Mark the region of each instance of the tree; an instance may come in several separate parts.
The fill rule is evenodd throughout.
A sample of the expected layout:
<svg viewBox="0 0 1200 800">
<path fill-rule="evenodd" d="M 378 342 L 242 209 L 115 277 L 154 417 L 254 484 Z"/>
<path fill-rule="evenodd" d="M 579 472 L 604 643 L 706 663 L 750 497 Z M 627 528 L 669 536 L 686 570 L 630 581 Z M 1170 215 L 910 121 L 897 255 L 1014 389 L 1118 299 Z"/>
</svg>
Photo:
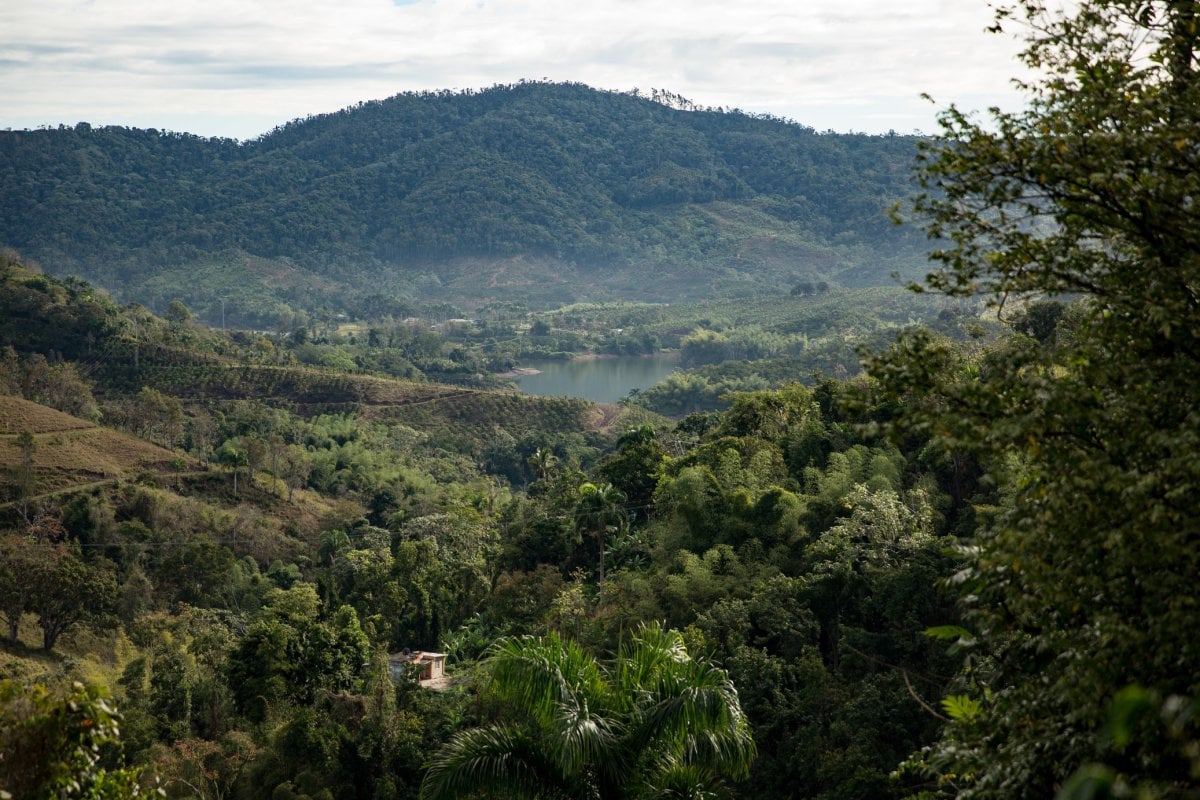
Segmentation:
<svg viewBox="0 0 1200 800">
<path fill-rule="evenodd" d="M 164 318 L 174 327 L 178 327 L 186 323 L 191 320 L 193 315 L 188 306 L 178 299 L 173 299 L 168 305 L 164 313 Z"/>
<path fill-rule="evenodd" d="M 643 511 L 646 517 L 653 502 L 653 496 L 666 455 L 652 426 L 645 424 L 638 428 L 628 431 L 620 437 L 617 443 L 618 452 L 604 461 L 597 469 L 597 474 L 609 481 L 624 494 L 630 505 Z"/>
<path fill-rule="evenodd" d="M 134 433 L 169 448 L 174 448 L 183 433 L 183 413 L 180 401 L 151 387 L 143 387 L 128 403 L 129 420 L 127 426 Z"/>
<path fill-rule="evenodd" d="M 596 540 L 599 550 L 599 589 L 602 597 L 605 583 L 605 547 L 607 536 L 623 531 L 628 520 L 624 505 L 626 497 L 620 490 L 607 483 L 598 486 L 589 482 L 579 487 L 579 502 L 575 512 L 577 527 L 588 532 Z"/>
<path fill-rule="evenodd" d="M 237 495 L 237 477 L 241 468 L 248 465 L 247 450 L 232 439 L 224 442 L 214 453 L 215 460 L 231 469 L 233 480 L 233 493 Z"/>
<path fill-rule="evenodd" d="M 527 465 L 538 475 L 538 480 L 545 481 L 550 477 L 558 465 L 559 460 L 550 448 L 540 447 L 527 459 Z"/>
<path fill-rule="evenodd" d="M 37 615 L 43 635 L 43 649 L 52 650 L 61 635 L 72 627 L 84 622 L 107 623 L 116 601 L 117 589 L 115 577 L 112 570 L 86 563 L 63 545 L 46 545 L 30 563 L 31 570 L 24 577 L 33 587 L 28 610 Z"/>
<path fill-rule="evenodd" d="M 282 462 L 282 476 L 288 488 L 287 500 L 290 504 L 293 499 L 295 489 L 306 484 L 313 468 L 312 457 L 304 448 L 296 445 L 287 445 L 281 450 Z"/>
<path fill-rule="evenodd" d="M 267 595 L 267 608 L 261 619 L 252 626 L 230 654 L 227 664 L 228 679 L 236 702 L 243 713 L 258 722 L 265 718 L 272 704 L 279 702 L 310 704 L 318 691 L 343 691 L 355 685 L 359 679 L 359 671 L 370 655 L 369 644 L 354 610 L 347 606 L 339 607 L 328 621 L 319 617 L 320 600 L 312 584 L 300 583 L 287 590 L 273 589 Z"/>
<path fill-rule="evenodd" d="M 602 664 L 573 643 L 552 634 L 542 638 L 508 638 L 495 643 L 487 660 L 492 688 L 508 710 L 507 721 L 460 733 L 435 756 L 421 786 L 420 800 L 445 800 L 468 795 L 540 798 L 627 798 L 660 795 L 697 796 L 711 791 L 723 777 L 745 776 L 756 751 L 735 690 L 724 670 L 690 656 L 679 633 L 648 624 L 624 641 L 613 664 Z"/>
<path fill-rule="evenodd" d="M 37 547 L 30 537 L 13 534 L 0 538 L 0 618 L 6 625 L 8 638 L 15 644 L 19 641 L 20 624 L 24 614 L 30 610 L 31 600 L 37 587 L 28 580 L 37 557 Z"/>
<path fill-rule="evenodd" d="M 255 484 L 255 475 L 262 468 L 268 457 L 268 445 L 261 437 L 255 436 L 241 437 L 241 450 L 245 453 L 247 472 L 247 482 L 252 489 Z"/>
<path fill-rule="evenodd" d="M 996 28 L 1025 25 L 1024 62 L 1040 77 L 1026 85 L 1030 104 L 1020 113 L 994 113 L 986 125 L 952 107 L 942 115 L 943 134 L 922 152 L 919 179 L 927 191 L 914 203 L 940 247 L 927 287 L 953 295 L 984 293 L 1002 313 L 1009 299 L 1080 293 L 1078 327 L 1068 340 L 1015 337 L 977 361 L 926 335 L 911 335 L 870 369 L 886 393 L 908 404 L 908 421 L 946 449 L 973 454 L 1010 498 L 979 534 L 958 581 L 965 589 L 969 623 L 980 644 L 959 689 L 978 706 L 978 713 L 959 715 L 940 743 L 919 760 L 957 797 L 1050 797 L 1082 766 L 1094 797 L 1134 787 L 1148 796 L 1195 794 L 1198 779 L 1180 739 L 1195 741 L 1194 729 L 1143 720 L 1132 736 L 1117 737 L 1107 703 L 1132 691 L 1156 698 L 1164 719 L 1172 708 L 1194 708 L 1200 652 L 1193 643 L 1200 621 L 1195 575 L 1200 574 L 1198 476 L 1200 429 L 1200 217 L 1195 209 L 1200 180 L 1200 77 L 1197 69 L 1200 5 L 1178 0 L 1082 0 L 1057 13 L 1036 0 L 1001 9 Z"/>
<path fill-rule="evenodd" d="M 128 800 L 146 795 L 139 784 L 139 771 L 131 769 L 106 769 L 101 766 L 101 746 L 119 742 L 119 716 L 102 692 L 76 683 L 63 692 L 53 692 L 41 685 L 25 686 L 8 680 L 0 682 L 0 797 L 29 798 L 78 798 L 82 800 Z"/>
<path fill-rule="evenodd" d="M 22 515 L 28 522 L 29 518 L 29 501 L 36 492 L 37 482 L 34 455 L 37 448 L 37 442 L 32 432 L 25 430 L 17 436 L 17 443 L 20 453 L 20 462 L 15 471 L 16 485 Z"/>
<path fill-rule="evenodd" d="M 22 617 L 27 613 L 36 615 L 43 634 L 43 649 L 51 650 L 65 631 L 80 623 L 107 623 L 116 603 L 117 590 L 115 577 L 110 569 L 85 563 L 65 545 L 37 541 L 31 536 L 7 535 L 0 539 L 0 618 L 6 623 L 8 639 L 17 643 Z"/>
</svg>

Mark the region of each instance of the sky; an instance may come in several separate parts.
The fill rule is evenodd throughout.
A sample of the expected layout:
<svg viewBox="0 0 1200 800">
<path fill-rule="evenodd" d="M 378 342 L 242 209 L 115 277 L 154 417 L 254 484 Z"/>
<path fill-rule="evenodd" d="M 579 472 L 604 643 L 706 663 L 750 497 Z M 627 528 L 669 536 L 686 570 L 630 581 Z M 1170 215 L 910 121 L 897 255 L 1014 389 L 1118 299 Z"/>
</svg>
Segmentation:
<svg viewBox="0 0 1200 800">
<path fill-rule="evenodd" d="M 965 109 L 1018 108 L 1021 102 L 1009 80 L 1018 73 L 1015 39 L 983 32 L 992 19 L 986 0 L 448 0 L 319 0 L 2 0 L 0 12 L 0 130 L 91 122 L 248 139 L 290 120 L 412 90 L 478 88 L 521 80 L 573 81 L 615 91 L 667 89 L 696 103 L 785 117 L 820 130 L 911 133 L 936 131 L 936 111 L 952 102 Z"/>
</svg>

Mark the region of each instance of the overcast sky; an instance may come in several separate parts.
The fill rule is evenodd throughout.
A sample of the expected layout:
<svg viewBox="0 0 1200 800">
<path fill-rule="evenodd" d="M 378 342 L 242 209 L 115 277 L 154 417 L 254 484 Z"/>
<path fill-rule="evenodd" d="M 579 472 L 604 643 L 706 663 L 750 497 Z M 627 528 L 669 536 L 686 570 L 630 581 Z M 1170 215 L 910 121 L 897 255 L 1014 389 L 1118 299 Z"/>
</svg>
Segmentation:
<svg viewBox="0 0 1200 800">
<path fill-rule="evenodd" d="M 702 104 L 784 116 L 821 130 L 933 132 L 935 107 L 918 97 L 923 92 L 965 108 L 1014 107 L 1020 102 L 1010 87 L 1017 45 L 1012 39 L 982 32 L 992 19 L 985 0 L 477 0 L 341 0 L 334 2 L 251 0 L 0 0 L 0 129 L 89 122 L 186 131 L 207 136 L 254 137 L 288 120 L 410 90 L 475 88 L 527 79 L 575 81 L 606 89 L 667 89 Z"/>
</svg>

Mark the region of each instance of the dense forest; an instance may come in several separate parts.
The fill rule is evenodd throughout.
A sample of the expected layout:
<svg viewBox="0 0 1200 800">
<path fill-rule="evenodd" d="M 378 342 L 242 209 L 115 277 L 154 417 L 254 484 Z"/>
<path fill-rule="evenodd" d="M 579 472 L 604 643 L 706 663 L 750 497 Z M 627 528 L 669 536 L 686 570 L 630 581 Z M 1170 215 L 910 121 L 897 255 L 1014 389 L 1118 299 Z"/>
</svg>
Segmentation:
<svg viewBox="0 0 1200 800">
<path fill-rule="evenodd" d="M 918 275 L 922 237 L 887 222 L 886 208 L 910 194 L 915 137 L 820 133 L 794 123 L 731 111 L 690 109 L 657 93 L 650 96 L 604 92 L 573 84 L 524 83 L 475 92 L 409 93 L 290 123 L 250 141 L 212 140 L 162 131 L 90 126 L 0 133 L 0 242 L 59 271 L 72 271 L 160 311 L 177 296 L 215 323 L 221 319 L 214 302 L 224 298 L 230 320 L 280 304 L 308 311 L 331 304 L 351 314 L 372 303 L 399 306 L 416 298 L 473 302 L 499 298 L 551 304 L 612 298 L 670 300 L 756 293 L 788 288 L 797 276 L 817 276 L 846 285 L 880 284 L 895 270 Z"/>
<path fill-rule="evenodd" d="M 1063 12 L 1032 2 L 997 12 L 997 28 L 1023 31 L 1025 65 L 1041 72 L 1024 110 L 983 120 L 950 107 L 940 136 L 919 146 L 913 199 L 896 212 L 937 239 L 932 271 L 909 301 L 884 288 L 852 289 L 802 275 L 784 296 L 674 304 L 580 303 L 540 310 L 496 300 L 472 319 L 450 320 L 414 299 L 414 320 L 306 315 L 272 331 L 209 328 L 178 298 L 152 311 L 117 301 L 85 279 L 53 277 L 10 251 L 0 257 L 0 796 L 16 798 L 662 798 L 1190 798 L 1200 794 L 1198 561 L 1200 193 L 1200 9 L 1193 2 L 1086 0 Z M 616 405 L 521 395 L 500 374 L 525 356 L 653 352 L 677 348 L 683 372 Z M 358 112 L 289 125 L 256 144 L 285 150 Z M 507 92 L 576 92 L 533 84 Z"/>
</svg>

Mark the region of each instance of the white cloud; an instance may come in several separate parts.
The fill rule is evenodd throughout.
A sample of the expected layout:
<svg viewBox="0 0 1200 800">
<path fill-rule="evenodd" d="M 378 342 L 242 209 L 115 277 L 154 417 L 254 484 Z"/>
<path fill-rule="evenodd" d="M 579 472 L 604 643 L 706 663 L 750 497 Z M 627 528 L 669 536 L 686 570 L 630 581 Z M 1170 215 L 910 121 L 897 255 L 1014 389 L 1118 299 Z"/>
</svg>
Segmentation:
<svg viewBox="0 0 1200 800">
<path fill-rule="evenodd" d="M 572 80 L 610 89 L 668 88 L 697 102 L 786 116 L 816 127 L 843 130 L 932 129 L 933 109 L 917 98 L 921 92 L 969 106 L 1016 103 L 1006 81 L 1016 70 L 1013 41 L 982 33 L 991 16 L 983 0 L 820 0 L 751 0 L 739 3 L 713 0 L 593 0 L 590 4 L 549 0 L 344 0 L 340 2 L 286 3 L 275 0 L 176 0 L 166 4 L 124 0 L 13 0 L 0 6 L 0 128 L 78 122 L 182 129 L 207 135 L 253 136 L 282 121 L 408 90 L 479 87 L 525 79 Z"/>
</svg>

